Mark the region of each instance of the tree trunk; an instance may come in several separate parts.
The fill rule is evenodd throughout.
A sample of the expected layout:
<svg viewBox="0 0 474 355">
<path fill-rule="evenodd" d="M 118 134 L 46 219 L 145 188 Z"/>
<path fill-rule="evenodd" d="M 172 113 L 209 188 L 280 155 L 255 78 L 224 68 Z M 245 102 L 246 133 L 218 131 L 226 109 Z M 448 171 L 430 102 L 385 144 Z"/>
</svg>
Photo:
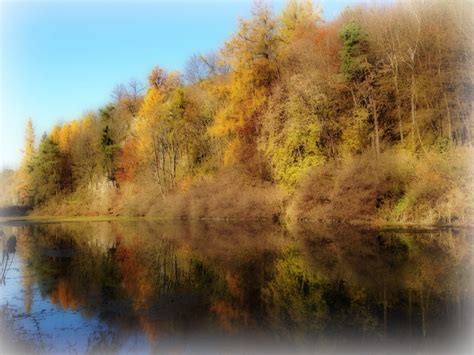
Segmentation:
<svg viewBox="0 0 474 355">
<path fill-rule="evenodd" d="M 166 160 L 164 146 L 165 145 L 161 144 L 162 150 L 161 148 L 161 153 L 162 165 L 161 163 L 162 169 L 162 174 L 163 178 L 162 185 L 163 183 L 163 188 L 166 188 L 167 183 L 166 172 Z"/>
<path fill-rule="evenodd" d="M 415 148 L 416 144 L 415 145 L 416 125 L 415 108 L 414 95 L 415 87 L 414 89 L 415 83 L 414 74 L 412 74 L 411 77 L 411 86 L 410 105 L 411 110 L 412 128 L 412 138 L 411 136 L 413 148 Z"/>
<path fill-rule="evenodd" d="M 396 58 L 395 57 L 394 70 L 394 80 L 396 96 L 397 115 L 399 126 L 399 130 L 400 138 L 402 145 L 404 144 L 403 125 L 402 125 L 401 104 L 399 89 L 398 80 L 398 62 Z"/>
<path fill-rule="evenodd" d="M 176 163 L 177 161 L 176 152 L 173 152 L 173 156 L 172 177 L 172 185 L 173 187 L 175 182 L 176 176 Z"/>
<path fill-rule="evenodd" d="M 379 128 L 378 115 L 375 102 L 373 99 L 371 99 L 372 105 L 374 123 L 375 139 L 375 144 L 376 158 L 378 159 L 380 152 L 379 132 Z"/>
<path fill-rule="evenodd" d="M 425 153 L 427 152 L 424 148 L 416 119 L 415 93 L 415 79 L 414 72 L 412 72 L 411 79 L 411 88 L 410 103 L 411 107 L 412 129 L 412 140 L 413 148 L 417 147 L 416 146 L 416 138 L 418 138 L 420 145 L 420 146 Z"/>
<path fill-rule="evenodd" d="M 157 145 L 155 139 L 153 139 L 153 145 L 154 163 L 154 169 L 156 178 L 158 183 L 160 183 L 159 168 L 159 153 L 157 147 Z"/>
</svg>

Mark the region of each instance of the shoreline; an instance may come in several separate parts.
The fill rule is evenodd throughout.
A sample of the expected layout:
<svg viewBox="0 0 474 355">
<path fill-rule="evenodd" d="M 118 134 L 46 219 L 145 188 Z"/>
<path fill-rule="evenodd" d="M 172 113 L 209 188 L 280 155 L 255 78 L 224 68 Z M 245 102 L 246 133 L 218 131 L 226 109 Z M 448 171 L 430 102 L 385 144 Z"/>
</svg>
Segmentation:
<svg viewBox="0 0 474 355">
<path fill-rule="evenodd" d="M 432 230 L 437 230 L 450 228 L 463 229 L 467 229 L 474 228 L 474 225 L 464 224 L 453 224 L 449 225 L 412 223 L 379 223 L 375 222 L 371 223 L 355 222 L 336 222 L 309 220 L 287 221 L 275 221 L 271 218 L 250 219 L 228 218 L 215 218 L 183 219 L 167 218 L 156 216 L 111 216 L 107 215 L 97 216 L 30 216 L 4 216 L 0 217 L 0 225 L 8 224 L 18 222 L 22 224 L 55 223 L 94 222 L 127 221 L 149 221 L 173 223 L 219 222 L 232 223 L 240 222 L 274 224 L 318 225 L 331 226 L 335 227 L 340 226 L 351 226 L 357 228 L 382 229 Z"/>
</svg>

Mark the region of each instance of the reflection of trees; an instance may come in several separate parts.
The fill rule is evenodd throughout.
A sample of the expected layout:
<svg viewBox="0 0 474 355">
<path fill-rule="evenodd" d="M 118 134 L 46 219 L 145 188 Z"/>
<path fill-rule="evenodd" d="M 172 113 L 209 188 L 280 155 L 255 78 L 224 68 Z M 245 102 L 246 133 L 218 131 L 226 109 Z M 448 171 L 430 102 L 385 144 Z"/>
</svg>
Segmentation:
<svg viewBox="0 0 474 355">
<path fill-rule="evenodd" d="M 418 237 L 409 258 L 409 271 L 406 276 L 405 282 L 410 296 L 410 302 L 416 302 L 423 336 L 427 335 L 429 318 L 439 316 L 440 310 L 445 312 L 444 317 L 451 318 L 452 309 L 457 309 L 457 323 L 461 322 L 462 305 L 472 299 L 471 279 L 472 275 L 472 252 L 470 239 L 466 234 L 466 230 L 454 231 L 449 229 L 445 231 L 428 232 Z M 430 307 L 444 302 L 446 307 Z"/>
<path fill-rule="evenodd" d="M 16 236 L 12 235 L 9 237 L 4 234 L 3 230 L 0 229 L 0 244 L 2 252 L 2 257 L 0 267 L 0 285 L 4 285 L 6 281 L 6 276 L 11 267 L 13 263 L 14 257 L 16 250 L 16 242 L 17 244 Z"/>
<path fill-rule="evenodd" d="M 234 331 L 241 322 L 252 324 L 249 315 L 260 307 L 258 292 L 266 280 L 265 272 L 272 267 L 271 260 L 276 248 L 278 237 L 269 230 L 266 241 L 262 235 L 256 243 L 257 229 L 245 226 L 231 233 L 228 226 L 214 228 L 207 225 L 186 225 L 181 227 L 143 223 L 103 223 L 97 231 L 97 224 L 54 224 L 31 227 L 29 239 L 23 241 L 24 254 L 28 259 L 24 269 L 33 270 L 42 294 L 64 309 L 78 309 L 85 315 L 95 315 L 124 331 L 141 328 L 153 342 L 165 334 L 191 331 L 204 325 L 213 331 Z"/>
<path fill-rule="evenodd" d="M 20 227 L 17 228 L 18 232 L 18 244 L 19 246 L 18 251 L 21 259 L 25 260 L 26 266 L 22 268 L 22 284 L 24 292 L 24 307 L 25 313 L 29 314 L 31 311 L 33 296 L 33 289 L 34 277 L 32 268 L 29 265 L 31 258 L 31 248 L 28 248 L 27 241 L 28 243 L 28 232 L 27 228 Z"/>
<path fill-rule="evenodd" d="M 309 336 L 347 333 L 364 337 L 391 334 L 411 323 L 418 335 L 430 335 L 434 330 L 438 319 L 446 319 L 440 304 L 451 304 L 458 314 L 473 292 L 467 288 L 472 267 L 471 245 L 467 236 L 455 231 L 411 233 L 400 231 L 380 231 L 302 227 L 286 230 L 277 226 L 213 224 L 202 223 L 175 225 L 141 222 L 58 224 L 31 226 L 19 233 L 20 257 L 27 261 L 22 273 L 26 274 L 25 290 L 36 280 L 42 294 L 64 309 L 78 309 L 85 315 L 97 316 L 119 332 L 141 329 L 153 344 L 166 335 L 192 332 L 198 329 L 215 333 L 235 333 L 249 328 L 264 331 L 268 329 L 278 334 Z M 91 348 L 102 348 L 103 344 L 123 341 L 124 337 L 113 335 L 106 329 L 91 340 Z"/>
<path fill-rule="evenodd" d="M 289 331 L 291 336 L 295 334 L 312 336 L 322 334 L 339 334 L 350 329 L 360 335 L 374 330 L 376 324 L 373 302 L 366 289 L 351 283 L 346 279 L 344 274 L 328 272 L 324 269 L 314 269 L 308 261 L 295 241 L 294 245 L 281 254 L 281 258 L 276 262 L 274 279 L 268 284 L 263 293 L 268 310 L 271 326 L 277 328 L 279 332 Z M 335 268 L 336 264 L 330 263 L 328 268 Z"/>
<path fill-rule="evenodd" d="M 282 253 L 275 269 L 277 273 L 273 282 L 279 282 L 276 286 L 271 283 L 267 293 L 271 291 L 273 300 L 277 291 L 284 301 L 278 303 L 299 314 L 291 316 L 299 324 L 303 324 L 302 330 L 308 328 L 298 317 L 310 319 L 312 315 L 321 332 L 330 332 L 342 325 L 350 325 L 346 330 L 354 334 L 390 334 L 394 335 L 409 328 L 413 323 L 418 335 L 424 336 L 428 334 L 428 321 L 432 324 L 432 335 L 449 316 L 447 309 L 458 304 L 459 287 L 462 291 L 462 303 L 472 302 L 472 290 L 468 290 L 472 273 L 472 254 L 471 243 L 465 231 L 419 231 L 415 233 L 397 230 L 358 230 L 352 227 L 326 228 L 307 226 L 296 226 L 290 231 L 294 238 L 294 252 Z M 316 289 L 319 298 L 304 296 L 304 288 L 307 283 Z M 298 312 L 298 302 L 306 305 Z M 278 312 L 278 307 L 271 307 L 271 311 Z M 305 280 L 298 284 L 297 280 Z"/>
</svg>

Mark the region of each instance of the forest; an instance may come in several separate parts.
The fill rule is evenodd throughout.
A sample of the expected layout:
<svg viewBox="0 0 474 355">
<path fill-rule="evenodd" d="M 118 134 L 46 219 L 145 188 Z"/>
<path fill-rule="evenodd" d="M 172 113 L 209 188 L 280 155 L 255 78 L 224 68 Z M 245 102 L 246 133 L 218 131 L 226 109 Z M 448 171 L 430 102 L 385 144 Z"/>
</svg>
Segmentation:
<svg viewBox="0 0 474 355">
<path fill-rule="evenodd" d="M 220 48 L 208 53 L 197 53 L 189 58 L 181 74 L 156 66 L 149 74 L 145 84 L 137 80 L 115 87 L 108 105 L 59 125 L 37 138 L 32 118 L 27 122 L 22 162 L 17 171 L 2 173 L 2 185 L 13 187 L 14 193 L 2 193 L 2 202 L 30 206 L 32 215 L 100 215 L 145 216 L 170 219 L 194 219 L 289 220 L 385 224 L 468 225 L 474 223 L 473 130 L 473 27 L 472 4 L 465 1 L 402 1 L 386 4 L 350 6 L 332 21 L 324 21 L 322 9 L 309 0 L 289 0 L 279 14 L 268 3 L 255 3 L 249 18 L 239 20 L 237 30 Z"/>
</svg>

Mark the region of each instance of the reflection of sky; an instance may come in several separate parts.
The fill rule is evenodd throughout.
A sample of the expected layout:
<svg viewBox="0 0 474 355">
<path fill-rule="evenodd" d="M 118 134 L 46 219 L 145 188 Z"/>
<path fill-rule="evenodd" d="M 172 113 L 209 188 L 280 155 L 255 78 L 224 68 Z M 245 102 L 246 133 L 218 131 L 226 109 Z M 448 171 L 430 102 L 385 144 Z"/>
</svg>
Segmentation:
<svg viewBox="0 0 474 355">
<path fill-rule="evenodd" d="M 25 308 L 25 299 L 26 293 L 22 283 L 22 270 L 25 264 L 20 258 L 17 251 L 14 256 L 13 262 L 6 275 L 5 285 L 0 286 L 0 307 L 6 306 L 13 311 L 13 330 L 21 342 L 35 345 L 35 349 L 40 350 L 39 346 L 47 352 L 63 351 L 84 353 L 88 350 L 90 341 L 101 332 L 112 331 L 109 326 L 95 317 L 84 317 L 79 310 L 64 309 L 59 305 L 52 304 L 48 296 L 43 297 L 40 292 L 39 286 L 36 282 L 31 285 L 32 296 L 31 311 L 27 314 Z M 121 345 L 120 352 L 126 354 L 133 350 L 146 351 L 148 347 L 147 337 L 143 334 L 136 334 L 126 339 L 120 339 Z M 7 325 L 0 324 L 2 328 Z"/>
<path fill-rule="evenodd" d="M 109 331 L 117 333 L 123 333 L 101 321 L 96 316 L 88 317 L 81 314 L 80 310 L 63 309 L 60 305 L 51 304 L 49 296 L 42 297 L 39 286 L 36 282 L 32 284 L 32 299 L 31 310 L 29 314 L 25 314 L 25 290 L 22 285 L 22 268 L 26 266 L 17 253 L 6 278 L 6 284 L 0 287 L 0 308 L 5 305 L 14 310 L 14 331 L 21 341 L 35 344 L 37 350 L 40 345 L 43 350 L 49 353 L 53 352 L 84 353 L 90 350 L 89 342 L 97 335 Z M 260 337 L 255 334 L 247 334 L 241 337 L 229 336 L 214 337 L 204 331 L 202 332 L 198 329 L 190 334 L 182 334 L 170 335 L 161 339 L 158 344 L 154 344 L 153 349 L 145 333 L 139 329 L 135 329 L 124 338 L 119 338 L 115 344 L 120 344 L 117 353 L 126 354 L 137 352 L 148 353 L 152 350 L 156 351 L 175 352 L 185 354 L 206 353 L 210 346 L 216 351 L 226 353 L 235 352 L 237 346 L 243 348 L 248 347 L 253 350 L 258 349 L 269 350 L 268 338 L 264 336 Z"/>
<path fill-rule="evenodd" d="M 11 268 L 7 274 L 5 285 L 1 286 L 0 307 L 8 304 L 9 308 L 14 309 L 14 331 L 28 341 L 38 345 L 43 344 L 45 350 L 49 351 L 72 348 L 78 351 L 83 352 L 87 350 L 87 341 L 90 335 L 96 330 L 105 326 L 94 318 L 84 318 L 78 311 L 61 309 L 60 306 L 54 305 L 49 301 L 48 297 L 42 297 L 37 284 L 33 282 L 32 289 L 32 299 L 31 312 L 26 315 L 24 305 L 25 291 L 21 283 L 22 276 L 21 269 L 23 265 L 16 254 Z"/>
</svg>

